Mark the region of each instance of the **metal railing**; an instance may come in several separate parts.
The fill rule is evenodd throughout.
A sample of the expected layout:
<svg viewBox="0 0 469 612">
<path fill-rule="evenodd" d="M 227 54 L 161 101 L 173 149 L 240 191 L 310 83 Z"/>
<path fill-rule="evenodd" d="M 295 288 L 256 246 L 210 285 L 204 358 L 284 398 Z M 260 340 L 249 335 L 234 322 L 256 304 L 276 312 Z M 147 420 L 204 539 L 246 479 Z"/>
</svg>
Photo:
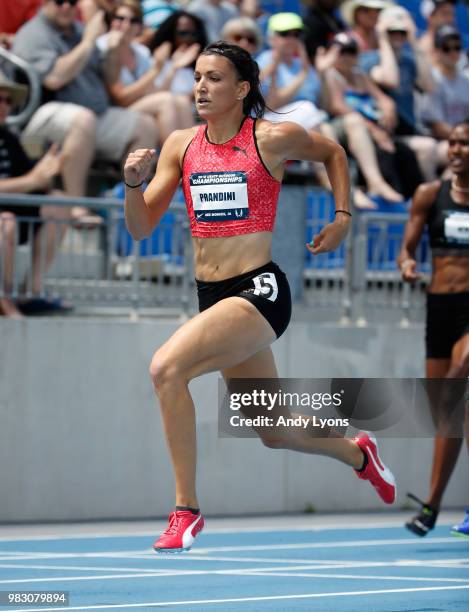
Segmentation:
<svg viewBox="0 0 469 612">
<path fill-rule="evenodd" d="M 370 321 L 389 319 L 389 310 L 397 314 L 402 326 L 408 325 L 411 320 L 422 320 L 425 301 L 425 292 L 431 268 L 428 236 L 424 234 L 416 253 L 419 270 L 423 278 L 413 285 L 403 282 L 396 262 L 401 246 L 404 228 L 408 215 L 403 213 L 370 212 L 359 216 L 354 226 L 352 241 L 351 284 L 352 290 L 352 310 L 353 320 L 359 325 L 364 325 Z"/>
<path fill-rule="evenodd" d="M 79 312 L 135 313 L 174 314 L 187 315 L 195 310 L 195 300 L 190 233 L 185 206 L 176 198 L 151 238 L 137 242 L 132 240 L 125 227 L 122 200 L 115 198 L 74 198 L 30 195 L 0 194 L 0 207 L 42 205 L 56 205 L 61 207 L 86 206 L 101 213 L 102 226 L 93 229 L 79 228 L 69 219 L 21 219 L 28 227 L 27 243 L 17 247 L 11 284 L 7 287 L 5 269 L 5 240 L 1 240 L 0 255 L 0 297 L 7 294 L 18 300 L 47 295 L 70 300 Z M 315 320 L 339 321 L 361 325 L 376 321 L 396 321 L 404 325 L 423 316 L 425 284 L 430 268 L 428 243 L 424 237 L 417 256 L 425 279 L 412 287 L 402 282 L 395 262 L 400 246 L 407 214 L 367 212 L 362 214 L 354 214 L 352 228 L 345 243 L 335 252 L 312 257 L 305 251 L 304 274 L 305 289 L 303 302 L 314 307 Z M 329 194 L 320 190 L 307 190 L 308 206 L 306 229 L 308 240 L 333 218 L 334 202 Z M 47 223 L 67 230 L 60 246 L 56 237 L 56 255 L 48 270 L 45 264 L 46 230 Z M 34 261 L 34 229 L 38 222 L 42 222 L 42 230 L 36 236 L 36 241 L 41 241 L 39 261 Z M 38 287 L 33 272 L 40 266 L 40 282 Z M 16 240 L 18 244 L 19 227 L 16 227 Z"/>
<path fill-rule="evenodd" d="M 345 242 L 336 251 L 314 257 L 308 254 L 304 273 L 306 288 L 306 303 L 315 309 L 314 315 L 316 320 L 339 320 L 344 323 L 353 323 L 361 326 L 371 322 L 380 321 L 398 322 L 404 326 L 413 321 L 422 319 L 425 300 L 425 291 L 430 271 L 430 251 L 427 238 L 424 234 L 416 255 L 422 277 L 414 286 L 403 282 L 395 261 L 401 246 L 407 213 L 365 211 L 361 213 L 354 212 L 352 227 Z M 333 220 L 335 207 L 332 195 L 326 191 L 309 189 L 308 193 L 307 236 L 308 241 L 317 233 L 323 225 Z"/>
<path fill-rule="evenodd" d="M 83 312 L 102 310 L 109 312 L 148 310 L 157 313 L 187 313 L 190 307 L 191 248 L 185 207 L 174 201 L 151 238 L 137 242 L 132 240 L 125 227 L 122 200 L 114 198 L 78 198 L 9 194 L 0 194 L 0 206 L 6 209 L 10 206 L 55 206 L 68 209 L 75 206 L 85 206 L 99 212 L 102 218 L 101 226 L 89 228 L 61 213 L 63 218 L 20 217 L 16 226 L 15 237 L 16 250 L 11 278 L 7 283 L 5 223 L 0 231 L 0 297 L 7 295 L 19 301 L 39 297 L 61 298 L 70 301 Z M 53 239 L 52 246 L 56 253 L 50 267 L 46 269 L 46 249 L 52 233 Z M 20 222 L 27 227 L 27 242 L 19 246 Z M 61 228 L 65 235 L 61 241 L 57 228 Z"/>
</svg>

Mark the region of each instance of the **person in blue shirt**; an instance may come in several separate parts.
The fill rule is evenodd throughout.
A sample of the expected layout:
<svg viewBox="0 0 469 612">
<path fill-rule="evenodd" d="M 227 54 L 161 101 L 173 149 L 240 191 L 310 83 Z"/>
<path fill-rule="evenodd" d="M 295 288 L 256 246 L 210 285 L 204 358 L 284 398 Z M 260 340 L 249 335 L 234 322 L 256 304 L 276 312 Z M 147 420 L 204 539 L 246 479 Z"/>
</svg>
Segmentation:
<svg viewBox="0 0 469 612">
<path fill-rule="evenodd" d="M 316 71 L 311 64 L 304 44 L 302 40 L 304 24 L 300 16 L 294 13 L 277 13 L 269 19 L 268 26 L 269 48 L 258 56 L 257 60 L 261 73 L 262 88 L 268 107 L 276 112 L 267 112 L 264 117 L 273 122 L 286 121 L 292 121 L 301 125 L 306 129 L 317 129 L 327 118 L 326 113 L 318 108 L 321 89 L 321 81 Z"/>
</svg>

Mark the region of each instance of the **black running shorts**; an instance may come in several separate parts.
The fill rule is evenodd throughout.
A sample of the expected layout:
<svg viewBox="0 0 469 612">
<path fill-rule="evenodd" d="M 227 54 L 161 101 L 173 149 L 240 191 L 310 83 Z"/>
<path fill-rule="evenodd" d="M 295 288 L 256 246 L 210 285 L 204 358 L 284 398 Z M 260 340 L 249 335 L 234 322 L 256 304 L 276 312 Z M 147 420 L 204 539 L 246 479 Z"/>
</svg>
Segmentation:
<svg viewBox="0 0 469 612">
<path fill-rule="evenodd" d="M 450 358 L 453 346 L 462 336 L 469 332 L 469 292 L 462 292 L 458 293 L 439 294 L 431 293 L 427 294 L 426 333 L 426 354 L 427 358 Z"/>
<path fill-rule="evenodd" d="M 244 298 L 253 304 L 269 323 L 279 338 L 288 326 L 291 316 L 291 299 L 290 288 L 286 276 L 275 263 L 269 262 L 263 266 L 238 276 L 218 281 L 200 281 L 196 279 L 199 304 L 199 311 L 202 312 L 223 299 L 236 296 Z"/>
</svg>

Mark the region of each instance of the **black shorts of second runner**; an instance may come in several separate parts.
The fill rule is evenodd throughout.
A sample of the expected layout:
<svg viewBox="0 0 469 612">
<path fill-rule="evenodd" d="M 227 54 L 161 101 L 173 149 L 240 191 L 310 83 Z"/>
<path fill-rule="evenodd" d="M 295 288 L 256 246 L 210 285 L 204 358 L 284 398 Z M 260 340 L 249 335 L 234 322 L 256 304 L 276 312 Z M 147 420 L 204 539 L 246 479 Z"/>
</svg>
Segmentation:
<svg viewBox="0 0 469 612">
<path fill-rule="evenodd" d="M 441 294 L 431 293 L 427 294 L 426 331 L 426 354 L 427 358 L 450 358 L 453 346 L 462 336 L 469 332 L 469 292 Z"/>
<path fill-rule="evenodd" d="M 16 221 L 18 225 L 18 245 L 22 245 L 28 242 L 30 229 L 29 228 L 30 224 L 33 224 L 31 229 L 33 238 L 37 233 L 42 225 L 42 221 L 40 215 L 40 206 L 26 206 L 4 205 L 0 207 L 0 212 L 8 212 L 13 213 L 16 217 Z"/>
<path fill-rule="evenodd" d="M 269 262 L 263 266 L 240 275 L 219 281 L 200 281 L 196 279 L 199 304 L 199 311 L 202 312 L 223 299 L 236 296 L 244 298 L 253 304 L 269 323 L 275 332 L 277 337 L 281 336 L 286 329 L 290 321 L 292 308 L 290 288 L 285 273 L 273 262 Z"/>
</svg>

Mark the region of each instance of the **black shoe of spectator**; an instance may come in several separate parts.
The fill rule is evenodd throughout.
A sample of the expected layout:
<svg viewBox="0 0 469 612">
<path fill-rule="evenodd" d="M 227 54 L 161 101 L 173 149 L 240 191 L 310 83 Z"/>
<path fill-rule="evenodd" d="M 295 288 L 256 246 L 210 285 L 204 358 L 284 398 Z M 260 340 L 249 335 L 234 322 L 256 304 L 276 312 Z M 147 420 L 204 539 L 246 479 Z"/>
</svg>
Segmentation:
<svg viewBox="0 0 469 612">
<path fill-rule="evenodd" d="M 59 298 L 33 298 L 25 300 L 20 300 L 16 301 L 17 308 L 25 315 L 33 316 L 35 315 L 58 314 L 65 314 L 73 310 L 73 305 L 69 302 L 63 300 Z"/>
</svg>

